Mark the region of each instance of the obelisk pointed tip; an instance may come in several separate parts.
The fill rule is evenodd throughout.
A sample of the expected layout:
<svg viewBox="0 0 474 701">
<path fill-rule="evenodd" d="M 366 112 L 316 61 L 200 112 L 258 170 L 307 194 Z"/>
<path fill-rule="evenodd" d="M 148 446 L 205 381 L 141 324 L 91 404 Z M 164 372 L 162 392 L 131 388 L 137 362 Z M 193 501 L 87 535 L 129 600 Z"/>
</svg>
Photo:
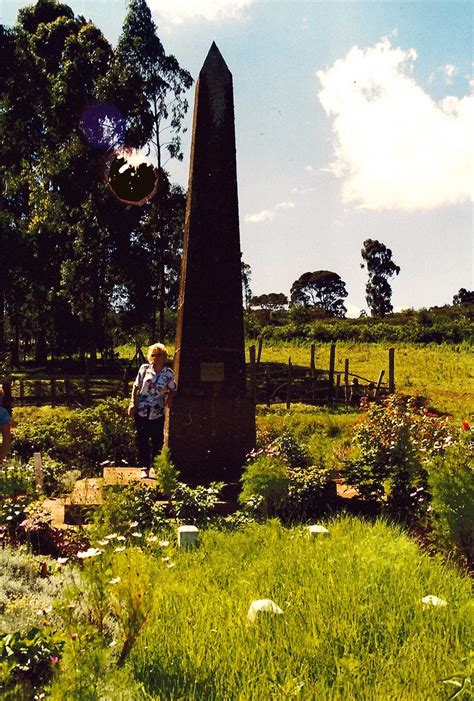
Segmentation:
<svg viewBox="0 0 474 701">
<path fill-rule="evenodd" d="M 216 45 L 215 41 L 213 41 L 210 48 L 200 73 L 216 72 L 215 71 L 223 68 L 230 72 L 221 53 Z"/>
</svg>

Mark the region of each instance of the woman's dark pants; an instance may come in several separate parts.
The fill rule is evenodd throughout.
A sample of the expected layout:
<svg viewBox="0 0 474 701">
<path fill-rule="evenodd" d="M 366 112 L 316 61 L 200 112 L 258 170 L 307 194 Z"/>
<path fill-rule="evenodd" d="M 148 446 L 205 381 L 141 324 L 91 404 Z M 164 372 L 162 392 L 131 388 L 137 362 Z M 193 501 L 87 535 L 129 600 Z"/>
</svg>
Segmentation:
<svg viewBox="0 0 474 701">
<path fill-rule="evenodd" d="M 164 416 L 152 420 L 135 415 L 135 422 L 137 433 L 137 445 L 139 457 L 139 466 L 143 468 L 149 468 L 155 456 L 159 454 L 163 445 L 164 423 Z"/>
</svg>

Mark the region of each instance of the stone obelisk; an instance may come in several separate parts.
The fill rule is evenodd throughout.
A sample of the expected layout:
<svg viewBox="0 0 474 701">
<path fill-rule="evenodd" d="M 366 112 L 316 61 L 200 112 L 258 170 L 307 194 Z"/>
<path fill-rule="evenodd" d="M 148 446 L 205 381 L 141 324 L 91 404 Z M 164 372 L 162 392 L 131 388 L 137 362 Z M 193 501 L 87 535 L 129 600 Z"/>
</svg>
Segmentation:
<svg viewBox="0 0 474 701">
<path fill-rule="evenodd" d="M 180 471 L 183 480 L 192 484 L 204 484 L 214 481 L 232 482 L 240 477 L 246 454 L 255 446 L 255 406 L 246 391 L 241 269 L 232 75 L 214 42 L 199 75 L 196 87 L 190 170 L 185 222 L 174 368 L 178 390 L 165 426 L 165 443 L 170 449 L 172 460 Z"/>
</svg>

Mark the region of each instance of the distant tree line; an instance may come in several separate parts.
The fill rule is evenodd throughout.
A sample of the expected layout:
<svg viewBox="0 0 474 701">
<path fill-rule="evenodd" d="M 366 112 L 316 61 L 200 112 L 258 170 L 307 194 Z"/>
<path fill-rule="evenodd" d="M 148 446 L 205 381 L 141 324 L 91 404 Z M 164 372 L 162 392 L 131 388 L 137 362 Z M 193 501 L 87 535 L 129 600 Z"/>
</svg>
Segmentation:
<svg viewBox="0 0 474 701">
<path fill-rule="evenodd" d="M 50 0 L 42 0 L 19 11 L 16 25 L 11 30 L 0 25 L 0 287 L 0 355 L 7 345 L 15 364 L 22 349 L 32 347 L 39 365 L 50 355 L 88 353 L 93 358 L 112 347 L 114 334 L 120 333 L 129 338 L 145 327 L 149 339 L 164 335 L 165 309 L 176 306 L 185 200 L 184 190 L 168 181 L 165 158 L 181 158 L 180 135 L 188 105 L 184 95 L 193 82 L 189 73 L 180 67 L 175 57 L 166 54 L 145 0 L 131 0 L 117 48 L 113 49 L 98 28 L 64 4 Z M 150 201 L 141 207 L 123 204 L 108 188 L 104 178 L 104 163 L 118 145 L 125 148 L 149 147 L 158 162 L 156 192 Z M 119 125 L 106 115 L 95 125 L 103 131 L 94 147 L 86 137 L 83 123 L 85 111 L 110 106 L 123 118 Z M 108 129 L 108 139 L 101 139 Z"/>
<path fill-rule="evenodd" d="M 288 303 L 292 306 L 300 306 L 305 309 L 319 310 L 324 316 L 344 318 L 347 310 L 343 303 L 348 294 L 345 283 L 337 273 L 325 270 L 319 270 L 312 272 L 305 272 L 292 284 L 289 301 L 283 293 L 271 293 L 251 297 L 250 306 L 257 307 L 266 310 L 282 310 Z M 382 243 L 376 240 L 368 239 L 364 243 L 361 252 L 363 262 L 360 267 L 366 267 L 368 271 L 368 281 L 366 287 L 366 300 L 372 316 L 382 317 L 392 312 L 391 296 L 392 292 L 389 279 L 400 272 L 400 267 L 392 261 L 392 251 Z"/>
</svg>

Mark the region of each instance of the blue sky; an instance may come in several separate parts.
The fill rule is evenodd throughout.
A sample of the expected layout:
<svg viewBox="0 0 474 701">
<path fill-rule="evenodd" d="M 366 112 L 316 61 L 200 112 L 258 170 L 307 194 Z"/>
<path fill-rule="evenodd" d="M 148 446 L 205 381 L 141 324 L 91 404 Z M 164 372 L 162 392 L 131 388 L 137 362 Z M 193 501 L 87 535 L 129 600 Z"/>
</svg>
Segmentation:
<svg viewBox="0 0 474 701">
<path fill-rule="evenodd" d="M 216 42 L 234 76 L 242 258 L 251 265 L 253 293 L 288 292 L 292 284 L 304 271 L 322 269 L 335 270 L 346 283 L 349 294 L 346 304 L 352 316 L 365 307 L 366 272 L 360 268 L 360 249 L 365 238 L 377 238 L 389 246 L 402 272 L 392 281 L 394 308 L 433 306 L 448 303 L 460 287 L 473 288 L 472 194 L 473 190 L 472 4 L 467 2 L 352 2 L 220 0 L 149 0 L 165 48 L 196 78 L 212 41 Z M 69 3 L 73 10 L 93 20 L 115 45 L 127 7 L 123 0 L 76 1 Z M 184 141 L 185 161 L 167 164 L 173 180 L 186 186 L 189 166 L 189 136 Z M 2 24 L 13 24 L 21 2 L 0 0 Z M 192 107 L 186 120 L 191 128 Z"/>
</svg>

